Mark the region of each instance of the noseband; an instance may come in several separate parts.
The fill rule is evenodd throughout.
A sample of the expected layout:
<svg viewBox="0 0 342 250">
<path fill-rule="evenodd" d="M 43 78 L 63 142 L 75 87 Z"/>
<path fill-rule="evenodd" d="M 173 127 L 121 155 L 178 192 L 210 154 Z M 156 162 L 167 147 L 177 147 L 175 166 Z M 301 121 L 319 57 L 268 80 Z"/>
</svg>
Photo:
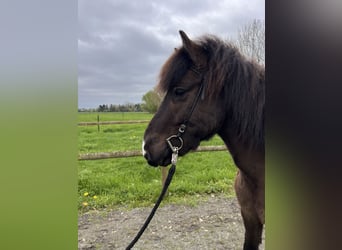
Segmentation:
<svg viewBox="0 0 342 250">
<path fill-rule="evenodd" d="M 170 169 L 161 193 L 150 214 L 146 220 L 144 224 L 136 236 L 131 243 L 127 246 L 126 250 L 130 250 L 135 244 L 139 239 L 149 224 L 153 217 L 163 198 L 165 194 L 175 172 L 176 165 L 178 157 L 178 152 L 183 146 L 183 141 L 182 136 L 185 132 L 188 123 L 197 104 L 201 95 L 203 100 L 204 96 L 204 78 L 202 72 L 199 68 L 193 68 L 192 66 L 191 70 L 195 73 L 201 77 L 201 84 L 197 94 L 191 106 L 190 111 L 180 126 L 176 135 L 171 136 L 166 139 L 167 143 L 172 151 L 171 163 L 172 165 Z M 172 139 L 175 143 L 178 139 L 178 144 L 172 144 Z"/>
</svg>

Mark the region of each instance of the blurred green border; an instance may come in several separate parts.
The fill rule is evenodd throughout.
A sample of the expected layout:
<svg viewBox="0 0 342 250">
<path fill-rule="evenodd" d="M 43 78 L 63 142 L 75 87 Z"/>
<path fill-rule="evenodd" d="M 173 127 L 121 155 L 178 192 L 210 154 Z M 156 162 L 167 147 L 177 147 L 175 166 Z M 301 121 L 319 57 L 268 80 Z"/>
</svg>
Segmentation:
<svg viewBox="0 0 342 250">
<path fill-rule="evenodd" d="M 77 107 L 77 1 L 34 1 L 25 2 L 9 1 L 2 5 L 1 25 L 2 35 L 2 56 L 0 60 L 0 81 L 1 85 L 0 98 L 0 150 L 1 154 L 0 161 L 1 170 L 0 179 L 0 235 L 1 249 L 49 250 L 54 249 L 58 250 L 77 249 Z"/>
</svg>

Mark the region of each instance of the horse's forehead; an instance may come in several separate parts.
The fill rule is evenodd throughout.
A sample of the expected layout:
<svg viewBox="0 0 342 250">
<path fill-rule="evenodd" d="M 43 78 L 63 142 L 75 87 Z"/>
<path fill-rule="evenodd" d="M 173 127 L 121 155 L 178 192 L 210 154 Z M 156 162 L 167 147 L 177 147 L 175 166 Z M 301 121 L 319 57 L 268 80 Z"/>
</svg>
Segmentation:
<svg viewBox="0 0 342 250">
<path fill-rule="evenodd" d="M 190 79 L 191 81 L 191 77 L 188 73 L 188 68 L 186 67 L 180 68 L 174 67 L 172 68 L 164 69 L 162 74 L 161 74 L 159 79 L 158 88 L 163 92 L 165 92 L 172 88 L 176 85 L 187 85 Z"/>
<path fill-rule="evenodd" d="M 191 70 L 188 70 L 184 73 L 183 71 L 181 76 L 179 73 L 178 75 L 172 78 L 174 79 L 167 84 L 168 89 L 166 90 L 170 90 L 176 86 L 188 87 L 192 86 L 198 82 L 198 80 L 196 76 Z"/>
</svg>

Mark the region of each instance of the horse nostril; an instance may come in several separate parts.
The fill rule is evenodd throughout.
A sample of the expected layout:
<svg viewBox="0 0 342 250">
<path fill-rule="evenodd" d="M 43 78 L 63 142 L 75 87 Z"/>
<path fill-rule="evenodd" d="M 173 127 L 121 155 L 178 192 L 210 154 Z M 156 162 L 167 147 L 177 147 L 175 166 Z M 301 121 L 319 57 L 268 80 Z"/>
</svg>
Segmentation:
<svg viewBox="0 0 342 250">
<path fill-rule="evenodd" d="M 158 164 L 153 158 L 152 160 L 152 155 L 147 151 L 145 151 L 144 155 L 143 155 L 145 159 L 146 159 L 148 164 L 155 167 L 159 165 Z"/>
<path fill-rule="evenodd" d="M 158 166 L 158 154 L 157 154 L 155 149 L 154 151 L 152 146 L 154 145 L 157 138 L 147 138 L 147 140 L 144 139 L 142 143 L 142 152 L 143 156 L 147 161 L 148 164 L 155 167 Z M 157 156 L 156 158 L 156 154 Z"/>
</svg>

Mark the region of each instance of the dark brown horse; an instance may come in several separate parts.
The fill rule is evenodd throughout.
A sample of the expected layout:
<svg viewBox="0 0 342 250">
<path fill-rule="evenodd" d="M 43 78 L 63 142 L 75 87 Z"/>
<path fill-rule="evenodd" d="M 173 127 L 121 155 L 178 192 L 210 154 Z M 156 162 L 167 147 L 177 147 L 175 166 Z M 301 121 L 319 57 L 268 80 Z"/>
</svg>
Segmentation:
<svg viewBox="0 0 342 250">
<path fill-rule="evenodd" d="M 213 36 L 205 36 L 195 41 L 190 40 L 184 32 L 180 30 L 183 46 L 175 50 L 162 68 L 158 87 L 165 95 L 160 107 L 145 132 L 143 148 L 145 157 L 151 166 L 165 166 L 170 164 L 172 152 L 165 140 L 172 135 L 179 134 L 178 130 L 181 126 L 183 131 L 181 135 L 184 145 L 179 151 L 179 155 L 184 155 L 191 150 L 196 149 L 201 141 L 210 139 L 216 133 L 222 138 L 230 152 L 239 170 L 235 182 L 235 189 L 241 209 L 245 230 L 244 250 L 251 249 L 258 249 L 261 239 L 264 221 L 264 175 L 265 171 L 264 148 L 264 112 L 265 86 L 264 67 L 246 59 L 235 47 Z"/>
</svg>

